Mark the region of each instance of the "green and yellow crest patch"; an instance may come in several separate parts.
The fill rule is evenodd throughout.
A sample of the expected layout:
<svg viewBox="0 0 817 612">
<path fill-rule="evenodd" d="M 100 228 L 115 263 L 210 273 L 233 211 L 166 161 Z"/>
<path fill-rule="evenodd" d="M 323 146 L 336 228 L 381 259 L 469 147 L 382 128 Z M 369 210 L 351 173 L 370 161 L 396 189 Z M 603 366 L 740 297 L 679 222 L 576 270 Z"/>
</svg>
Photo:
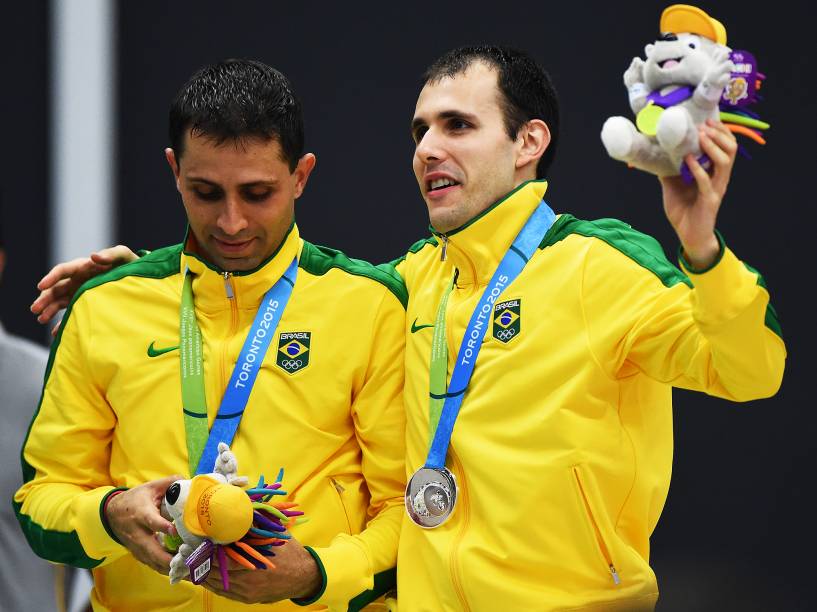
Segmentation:
<svg viewBox="0 0 817 612">
<path fill-rule="evenodd" d="M 311 332 L 281 332 L 279 336 L 276 364 L 287 373 L 293 374 L 303 369 L 309 364 L 310 354 Z"/>
<path fill-rule="evenodd" d="M 493 330 L 493 337 L 501 342 L 507 343 L 521 334 L 521 299 L 513 299 L 504 301 L 495 305 L 494 309 Z"/>
</svg>

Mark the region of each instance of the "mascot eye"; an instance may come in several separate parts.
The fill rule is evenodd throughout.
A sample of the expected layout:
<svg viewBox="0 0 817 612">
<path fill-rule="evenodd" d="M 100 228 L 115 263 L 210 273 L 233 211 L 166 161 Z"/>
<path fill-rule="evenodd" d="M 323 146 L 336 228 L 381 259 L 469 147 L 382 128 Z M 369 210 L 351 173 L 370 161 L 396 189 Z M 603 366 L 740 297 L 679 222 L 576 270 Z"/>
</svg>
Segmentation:
<svg viewBox="0 0 817 612">
<path fill-rule="evenodd" d="M 695 49 L 696 47 L 695 43 L 690 42 L 688 45 L 691 49 Z"/>
<path fill-rule="evenodd" d="M 165 496 L 168 504 L 173 505 L 178 500 L 180 493 L 181 489 L 181 485 L 177 482 L 171 485 L 167 490 Z"/>
</svg>

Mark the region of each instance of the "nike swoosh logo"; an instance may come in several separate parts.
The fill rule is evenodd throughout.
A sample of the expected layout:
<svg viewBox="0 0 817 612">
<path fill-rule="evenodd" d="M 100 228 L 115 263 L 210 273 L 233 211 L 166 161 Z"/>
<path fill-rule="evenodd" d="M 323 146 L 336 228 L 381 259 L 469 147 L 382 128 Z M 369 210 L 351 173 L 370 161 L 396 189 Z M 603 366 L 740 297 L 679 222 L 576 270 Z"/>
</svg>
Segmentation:
<svg viewBox="0 0 817 612">
<path fill-rule="evenodd" d="M 161 355 L 179 349 L 179 345 L 160 349 L 154 349 L 155 340 L 149 346 L 147 350 L 147 355 L 152 358 L 157 357 Z"/>
<path fill-rule="evenodd" d="M 417 318 L 415 318 L 415 320 L 412 324 L 411 329 L 411 333 L 415 333 L 420 330 L 424 328 L 433 328 L 435 324 L 431 324 L 417 325 Z"/>
</svg>

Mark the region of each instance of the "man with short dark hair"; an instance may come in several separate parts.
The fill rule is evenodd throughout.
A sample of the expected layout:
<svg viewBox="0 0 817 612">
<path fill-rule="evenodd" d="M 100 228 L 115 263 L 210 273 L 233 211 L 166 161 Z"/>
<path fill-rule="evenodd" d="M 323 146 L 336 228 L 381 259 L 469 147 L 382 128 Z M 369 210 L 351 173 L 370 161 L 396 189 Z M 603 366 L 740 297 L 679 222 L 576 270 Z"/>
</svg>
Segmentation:
<svg viewBox="0 0 817 612">
<path fill-rule="evenodd" d="M 179 92 L 170 112 L 170 147 L 165 152 L 186 211 L 190 229 L 183 244 L 161 249 L 86 283 L 72 300 L 54 344 L 42 399 L 23 450 L 24 483 L 14 499 L 18 518 L 35 552 L 53 561 L 94 569 L 94 609 L 245 609 L 244 603 L 278 603 L 268 609 L 283 610 L 314 603 L 340 609 L 359 608 L 382 593 L 393 580 L 404 483 L 404 416 L 402 403 L 405 290 L 397 275 L 300 239 L 293 212 L 315 164 L 315 155 L 303 152 L 303 118 L 300 104 L 283 74 L 257 61 L 230 60 L 202 68 Z M 230 562 L 230 591 L 223 589 L 218 571 L 210 573 L 205 589 L 185 581 L 171 586 L 166 575 L 171 557 L 157 542 L 155 532 L 174 532 L 158 508 L 167 488 L 181 474 L 208 472 L 206 430 L 220 420 L 241 423 L 227 436 L 242 473 L 254 480 L 285 467 L 284 487 L 311 519 L 290 529 L 294 537 L 276 550 L 274 571 L 250 571 Z M 257 349 L 267 337 L 266 359 Z"/>
<path fill-rule="evenodd" d="M 615 220 L 583 221 L 565 213 L 556 217 L 544 201 L 547 168 L 554 153 L 559 121 L 555 95 L 545 72 L 525 53 L 499 47 L 470 47 L 448 52 L 427 70 L 411 124 L 415 144 L 414 171 L 429 212 L 433 236 L 417 243 L 397 266 L 409 290 L 407 316 L 412 326 L 406 338 L 407 508 L 398 557 L 398 588 L 401 610 L 651 610 L 657 598 L 656 579 L 649 565 L 649 538 L 661 512 L 669 486 L 672 452 L 671 387 L 679 386 L 738 401 L 774 395 L 781 381 L 786 350 L 761 276 L 738 261 L 715 230 L 717 212 L 726 189 L 737 148 L 734 137 L 721 125 L 709 124 L 700 131 L 701 147 L 715 165 L 711 177 L 689 156 L 695 184 L 687 185 L 678 177 L 661 178 L 665 212 L 680 240 L 682 272 L 668 262 L 658 242 Z"/>
</svg>

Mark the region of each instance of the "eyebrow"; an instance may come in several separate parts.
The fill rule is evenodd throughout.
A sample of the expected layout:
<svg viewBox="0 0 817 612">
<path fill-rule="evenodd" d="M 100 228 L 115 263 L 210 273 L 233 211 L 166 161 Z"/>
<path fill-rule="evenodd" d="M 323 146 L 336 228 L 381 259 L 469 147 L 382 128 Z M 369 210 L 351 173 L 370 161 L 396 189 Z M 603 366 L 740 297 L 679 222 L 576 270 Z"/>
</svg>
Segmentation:
<svg viewBox="0 0 817 612">
<path fill-rule="evenodd" d="M 240 184 L 239 186 L 243 188 L 250 188 L 258 186 L 274 186 L 279 182 L 273 178 L 269 180 L 259 180 Z M 215 182 L 209 180 L 202 177 L 191 176 L 186 178 L 188 182 L 204 183 L 209 186 L 220 188 L 222 186 Z"/>
<path fill-rule="evenodd" d="M 436 114 L 435 119 L 440 120 L 455 118 L 464 119 L 471 122 L 477 122 L 477 116 L 473 114 L 457 110 L 445 110 Z M 411 127 L 412 134 L 417 127 L 428 124 L 422 117 L 416 117 L 412 120 Z"/>
</svg>

